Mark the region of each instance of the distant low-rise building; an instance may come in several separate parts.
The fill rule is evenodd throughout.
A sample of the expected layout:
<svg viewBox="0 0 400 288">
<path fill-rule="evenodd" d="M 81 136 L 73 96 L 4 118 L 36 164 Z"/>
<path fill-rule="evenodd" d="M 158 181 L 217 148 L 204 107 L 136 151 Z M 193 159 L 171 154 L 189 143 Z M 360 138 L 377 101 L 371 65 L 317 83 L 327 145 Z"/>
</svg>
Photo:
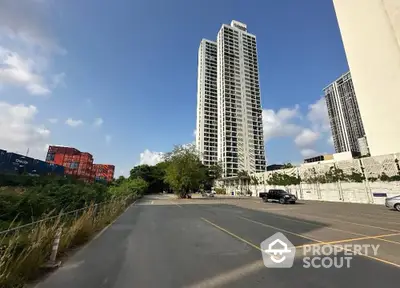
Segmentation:
<svg viewBox="0 0 400 288">
<path fill-rule="evenodd" d="M 358 144 L 361 156 L 365 156 L 370 155 L 370 153 L 366 136 L 365 136 L 358 139 Z"/>
<path fill-rule="evenodd" d="M 267 171 L 271 171 L 283 169 L 286 166 L 282 164 L 270 164 L 272 165 L 268 165 L 266 168 Z"/>
<path fill-rule="evenodd" d="M 329 160 L 333 160 L 333 155 L 331 154 L 326 154 L 324 155 L 320 155 L 305 159 L 304 158 L 304 163 L 308 163 L 319 162 Z"/>
</svg>

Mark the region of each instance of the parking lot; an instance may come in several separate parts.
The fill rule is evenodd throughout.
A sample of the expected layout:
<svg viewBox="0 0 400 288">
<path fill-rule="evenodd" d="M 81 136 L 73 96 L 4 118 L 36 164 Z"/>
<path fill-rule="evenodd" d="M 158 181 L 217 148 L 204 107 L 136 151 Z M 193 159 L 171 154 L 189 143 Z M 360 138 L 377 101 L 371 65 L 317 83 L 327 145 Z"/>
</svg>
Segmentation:
<svg viewBox="0 0 400 288">
<path fill-rule="evenodd" d="M 253 229 L 262 227 L 273 232 L 281 231 L 294 245 L 315 244 L 369 244 L 379 245 L 378 255 L 367 258 L 400 268 L 400 213 L 389 209 L 381 205 L 376 205 L 312 201 L 301 201 L 293 205 L 283 205 L 271 202 L 265 203 L 260 199 L 255 198 L 241 199 L 228 199 L 211 198 L 207 199 L 198 199 L 174 200 L 178 205 L 222 205 L 220 208 L 212 207 L 212 210 L 229 215 L 240 223 L 245 222 Z M 237 232 L 237 238 L 246 238 L 256 246 L 267 237 L 255 237 L 249 234 Z M 229 227 L 224 227 L 222 223 L 209 221 L 214 224 L 236 235 L 237 226 Z M 202 207 L 207 211 L 207 206 Z"/>
<path fill-rule="evenodd" d="M 172 195 L 154 195 L 143 198 L 130 208 L 108 229 L 77 256 L 72 257 L 66 264 L 66 268 L 78 265 L 80 269 L 62 268 L 39 287 L 239 287 L 347 287 L 351 285 L 366 287 L 396 287 L 400 270 L 400 213 L 375 205 L 304 201 L 293 205 L 283 205 L 276 203 L 263 203 L 261 199 L 253 198 L 240 199 L 212 198 L 175 199 Z M 349 268 L 309 269 L 304 267 L 302 251 L 305 245 L 341 247 L 338 256 L 342 256 L 355 247 L 347 244 L 363 244 L 374 245 L 378 251 L 359 251 L 359 255 L 352 257 Z M 260 243 L 277 232 L 283 233 L 296 248 L 296 255 L 292 269 L 269 269 L 264 266 L 260 249 Z"/>
</svg>

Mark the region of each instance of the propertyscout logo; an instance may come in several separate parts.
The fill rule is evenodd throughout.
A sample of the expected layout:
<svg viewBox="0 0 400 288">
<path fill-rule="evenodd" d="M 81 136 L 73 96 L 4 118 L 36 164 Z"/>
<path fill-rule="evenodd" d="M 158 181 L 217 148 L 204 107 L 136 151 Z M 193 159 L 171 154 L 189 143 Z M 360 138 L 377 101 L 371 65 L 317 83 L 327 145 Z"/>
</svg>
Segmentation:
<svg viewBox="0 0 400 288">
<path fill-rule="evenodd" d="M 381 245 L 363 244 L 351 244 L 339 245 L 319 243 L 307 245 L 303 245 L 299 248 L 296 248 L 287 238 L 284 234 L 278 232 L 261 243 L 262 256 L 264 264 L 267 268 L 291 268 L 297 255 L 303 268 L 350 268 L 352 259 L 356 255 L 370 255 L 377 256 L 379 247 Z"/>
<path fill-rule="evenodd" d="M 282 233 L 279 232 L 263 241 L 260 246 L 261 246 L 262 254 L 264 265 L 268 268 L 292 268 L 294 261 L 296 252 L 296 248 L 292 244 Z"/>
</svg>

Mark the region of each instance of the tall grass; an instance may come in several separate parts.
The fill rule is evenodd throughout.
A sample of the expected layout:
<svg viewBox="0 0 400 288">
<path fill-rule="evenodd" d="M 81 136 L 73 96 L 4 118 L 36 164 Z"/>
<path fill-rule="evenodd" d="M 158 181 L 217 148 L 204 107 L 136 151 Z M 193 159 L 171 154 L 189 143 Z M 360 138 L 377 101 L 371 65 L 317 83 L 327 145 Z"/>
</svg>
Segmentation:
<svg viewBox="0 0 400 288">
<path fill-rule="evenodd" d="M 4 235 L 0 240 L 0 288 L 18 287 L 22 287 L 25 283 L 38 277 L 42 271 L 41 267 L 48 261 L 51 251 L 54 238 L 58 229 L 62 228 L 61 236 L 58 255 L 61 255 L 70 249 L 86 242 L 98 231 L 110 223 L 132 202 L 132 198 L 126 199 L 116 199 L 102 205 L 91 205 L 75 217 L 63 217 L 61 214 L 50 221 L 45 221 L 35 224 L 27 230 L 16 231 L 11 235 Z"/>
</svg>

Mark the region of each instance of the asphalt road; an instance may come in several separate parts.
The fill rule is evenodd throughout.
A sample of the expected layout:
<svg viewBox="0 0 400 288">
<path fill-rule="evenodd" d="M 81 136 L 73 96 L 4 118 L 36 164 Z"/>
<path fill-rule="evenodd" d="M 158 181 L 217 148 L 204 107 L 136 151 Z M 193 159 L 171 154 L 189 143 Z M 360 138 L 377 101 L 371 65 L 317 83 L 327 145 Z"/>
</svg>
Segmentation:
<svg viewBox="0 0 400 288">
<path fill-rule="evenodd" d="M 106 230 L 66 261 L 63 266 L 38 284 L 37 288 L 79 288 L 172 287 L 308 287 L 397 287 L 400 279 L 400 213 L 389 211 L 380 206 L 336 203 L 309 202 L 293 205 L 265 204 L 256 199 L 218 199 L 204 200 L 200 199 L 182 200 L 171 199 L 165 196 L 155 196 L 142 199 L 123 214 Z M 304 268 L 302 255 L 296 254 L 294 266 L 289 269 L 266 268 L 263 264 L 259 246 L 261 242 L 277 232 L 281 232 L 297 247 L 307 244 L 324 242 L 337 243 L 379 244 L 378 255 L 354 256 L 350 268 Z"/>
</svg>

